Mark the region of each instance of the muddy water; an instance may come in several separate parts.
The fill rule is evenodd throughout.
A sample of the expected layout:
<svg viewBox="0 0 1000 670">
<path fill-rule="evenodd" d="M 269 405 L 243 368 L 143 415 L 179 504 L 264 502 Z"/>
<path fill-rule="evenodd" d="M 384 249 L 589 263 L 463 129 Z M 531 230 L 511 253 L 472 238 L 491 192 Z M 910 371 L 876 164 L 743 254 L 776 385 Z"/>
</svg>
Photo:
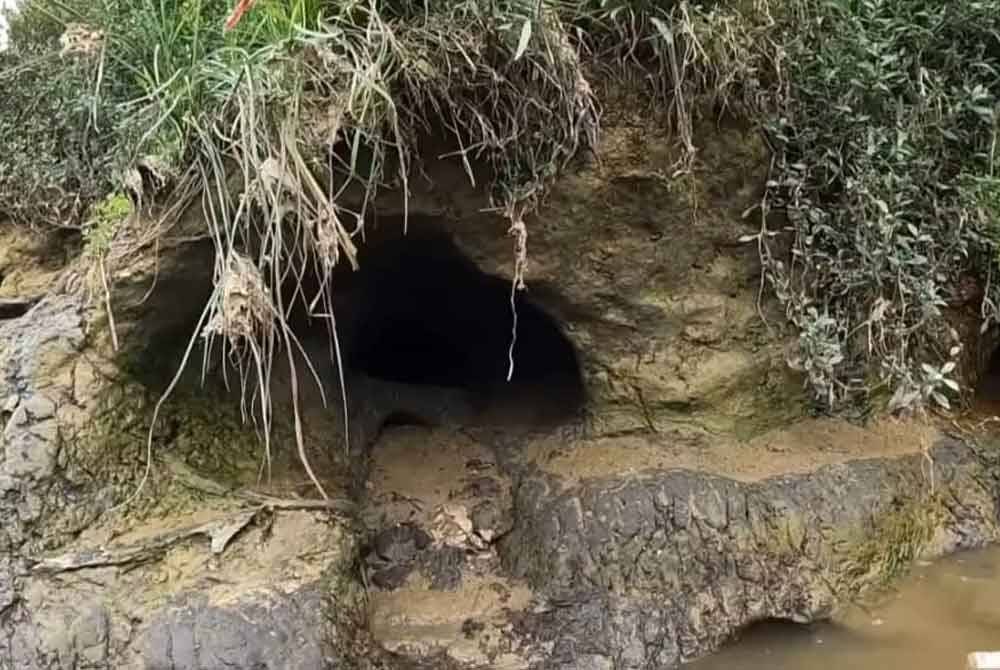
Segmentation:
<svg viewBox="0 0 1000 670">
<path fill-rule="evenodd" d="M 853 609 L 834 623 L 809 626 L 774 623 L 761 624 L 750 629 L 741 638 L 719 653 L 686 666 L 689 670 L 964 670 L 967 656 L 970 651 L 1000 650 L 1000 548 L 992 548 L 948 558 L 930 565 L 921 565 L 890 594 L 868 610 Z"/>
</svg>

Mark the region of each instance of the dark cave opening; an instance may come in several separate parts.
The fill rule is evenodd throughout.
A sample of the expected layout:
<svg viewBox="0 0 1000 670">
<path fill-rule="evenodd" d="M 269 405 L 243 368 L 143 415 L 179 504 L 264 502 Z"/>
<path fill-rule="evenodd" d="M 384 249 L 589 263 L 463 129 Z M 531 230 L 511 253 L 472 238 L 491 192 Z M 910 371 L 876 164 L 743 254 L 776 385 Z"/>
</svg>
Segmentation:
<svg viewBox="0 0 1000 670">
<path fill-rule="evenodd" d="M 359 256 L 359 266 L 335 292 L 335 310 L 347 370 L 380 380 L 418 386 L 466 389 L 488 410 L 491 403 L 537 403 L 541 391 L 554 418 L 563 418 L 579 409 L 584 401 L 584 388 L 576 351 L 555 318 L 549 315 L 522 290 L 514 295 L 517 323 L 512 375 L 507 381 L 514 314 L 511 308 L 511 280 L 486 274 L 464 255 L 449 235 L 432 229 L 412 230 L 407 234 L 363 246 Z M 390 418 L 393 422 L 415 423 L 415 417 L 402 414 Z"/>
<path fill-rule="evenodd" d="M 511 282 L 507 278 L 486 274 L 458 246 L 450 234 L 438 230 L 435 220 L 411 217 L 408 233 L 404 234 L 401 221 L 382 222 L 382 230 L 369 231 L 367 240 L 359 244 L 357 271 L 343 263 L 331 281 L 332 292 L 345 381 L 360 376 L 410 387 L 408 393 L 447 397 L 441 389 L 458 389 L 469 394 L 478 416 L 491 425 L 507 427 L 522 423 L 535 427 L 559 425 L 576 418 L 587 400 L 577 353 L 558 321 L 533 300 L 529 290 L 515 293 L 517 325 L 512 379 L 507 380 L 514 315 L 511 309 Z M 135 361 L 142 366 L 134 371 L 153 387 L 166 387 L 175 372 L 200 310 L 211 290 L 208 272 L 163 279 L 150 307 L 158 318 L 142 323 L 137 338 L 146 344 Z M 333 399 L 339 387 L 339 373 L 332 359 L 327 319 L 308 317 L 305 306 L 318 292 L 317 278 L 309 273 L 283 287 L 287 304 L 295 304 L 289 324 L 305 350 L 327 396 L 327 410 L 340 416 L 340 402 Z M 430 425 L 427 415 L 402 408 L 388 413 L 383 425 Z M 301 401 L 323 407 L 311 373 L 297 363 Z M 347 391 L 353 408 L 365 406 L 364 385 L 355 385 Z M 235 370 L 220 358 L 222 349 L 217 345 L 211 358 L 227 369 L 230 383 L 238 378 Z M 196 248 L 205 254 L 204 267 L 209 269 L 214 252 L 210 244 Z M 276 376 L 287 378 L 283 353 L 275 361 Z M 187 365 L 187 377 L 196 384 L 200 365 Z M 289 395 L 285 387 L 273 392 L 279 401 Z M 220 383 L 223 378 L 220 368 L 211 377 Z M 199 298 L 177 301 L 178 294 Z M 191 360 L 200 360 L 200 349 Z"/>
<path fill-rule="evenodd" d="M 510 303 L 510 281 L 485 274 L 463 256 L 446 235 L 397 240 L 362 259 L 361 278 L 366 308 L 357 325 L 361 336 L 354 360 L 361 370 L 374 377 L 415 384 L 478 387 L 503 381 L 507 374 L 514 316 Z M 576 353 L 553 319 L 529 300 L 523 291 L 515 295 L 517 322 L 513 381 L 532 381 L 577 375 Z"/>
</svg>

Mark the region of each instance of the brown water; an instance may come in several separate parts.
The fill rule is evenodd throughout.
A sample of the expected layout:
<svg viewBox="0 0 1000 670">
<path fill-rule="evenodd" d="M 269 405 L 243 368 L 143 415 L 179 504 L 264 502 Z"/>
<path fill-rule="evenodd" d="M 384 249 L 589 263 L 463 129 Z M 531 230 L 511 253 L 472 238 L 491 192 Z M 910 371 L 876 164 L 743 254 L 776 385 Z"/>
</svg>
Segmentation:
<svg viewBox="0 0 1000 670">
<path fill-rule="evenodd" d="M 953 670 L 965 669 L 967 653 L 974 651 L 1000 651 L 1000 547 L 962 554 L 928 565 L 922 564 L 889 595 L 871 609 L 854 608 L 834 623 L 805 626 L 777 623 L 759 624 L 746 631 L 742 638 L 716 654 L 686 666 L 688 670 Z"/>
</svg>

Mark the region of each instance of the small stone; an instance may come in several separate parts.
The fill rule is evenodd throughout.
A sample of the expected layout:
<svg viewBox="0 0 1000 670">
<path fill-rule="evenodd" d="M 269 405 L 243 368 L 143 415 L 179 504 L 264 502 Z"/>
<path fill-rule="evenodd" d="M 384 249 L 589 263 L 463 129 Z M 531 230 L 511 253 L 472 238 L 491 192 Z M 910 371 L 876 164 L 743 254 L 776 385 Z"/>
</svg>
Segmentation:
<svg viewBox="0 0 1000 670">
<path fill-rule="evenodd" d="M 433 518 L 431 529 L 431 534 L 437 546 L 464 547 L 481 545 L 481 541 L 473 532 L 473 523 L 470 518 L 468 509 L 464 505 L 446 504 L 438 508 Z"/>
<path fill-rule="evenodd" d="M 412 569 L 409 565 L 396 565 L 373 573 L 370 578 L 372 583 L 379 588 L 386 590 L 393 590 L 399 588 L 404 584 Z"/>
<path fill-rule="evenodd" d="M 24 405 L 19 405 L 13 412 L 4 429 L 5 435 L 9 440 L 11 434 L 18 428 L 27 424 L 29 420 L 29 415 Z"/>
<path fill-rule="evenodd" d="M 416 525 L 411 523 L 404 523 L 386 529 L 379 533 L 374 540 L 374 553 L 382 560 L 394 563 L 406 562 L 412 560 L 418 552 L 427 547 L 431 541 L 431 537 Z"/>
<path fill-rule="evenodd" d="M 31 418 L 37 421 L 50 418 L 55 415 L 56 405 L 52 400 L 42 395 L 33 395 L 23 402 L 22 407 L 27 411 Z"/>
<path fill-rule="evenodd" d="M 461 630 L 466 639 L 472 639 L 474 636 L 485 628 L 484 624 L 471 618 L 469 618 L 462 622 Z"/>
<path fill-rule="evenodd" d="M 95 368 L 86 359 L 82 358 L 76 362 L 73 374 L 73 393 L 75 401 L 79 404 L 85 406 L 96 396 L 98 389 L 98 378 Z"/>
</svg>

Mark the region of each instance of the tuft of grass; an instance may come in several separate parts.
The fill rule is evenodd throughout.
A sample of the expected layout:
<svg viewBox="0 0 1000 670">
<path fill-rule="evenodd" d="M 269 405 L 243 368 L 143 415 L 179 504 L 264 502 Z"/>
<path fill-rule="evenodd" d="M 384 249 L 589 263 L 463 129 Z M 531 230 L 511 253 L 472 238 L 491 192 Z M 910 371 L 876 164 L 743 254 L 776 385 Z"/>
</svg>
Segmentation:
<svg viewBox="0 0 1000 670">
<path fill-rule="evenodd" d="M 892 581 L 908 572 L 932 538 L 939 521 L 939 503 L 934 497 L 901 502 L 895 507 L 873 520 L 871 537 L 857 546 L 847 557 L 841 571 L 841 587 L 850 598 L 874 590 L 888 586 Z"/>
<path fill-rule="evenodd" d="M 93 208 L 92 214 L 85 223 L 83 232 L 84 244 L 84 254 L 95 258 L 107 254 L 120 226 L 133 212 L 132 201 L 122 193 L 112 193 L 97 203 Z"/>
</svg>

